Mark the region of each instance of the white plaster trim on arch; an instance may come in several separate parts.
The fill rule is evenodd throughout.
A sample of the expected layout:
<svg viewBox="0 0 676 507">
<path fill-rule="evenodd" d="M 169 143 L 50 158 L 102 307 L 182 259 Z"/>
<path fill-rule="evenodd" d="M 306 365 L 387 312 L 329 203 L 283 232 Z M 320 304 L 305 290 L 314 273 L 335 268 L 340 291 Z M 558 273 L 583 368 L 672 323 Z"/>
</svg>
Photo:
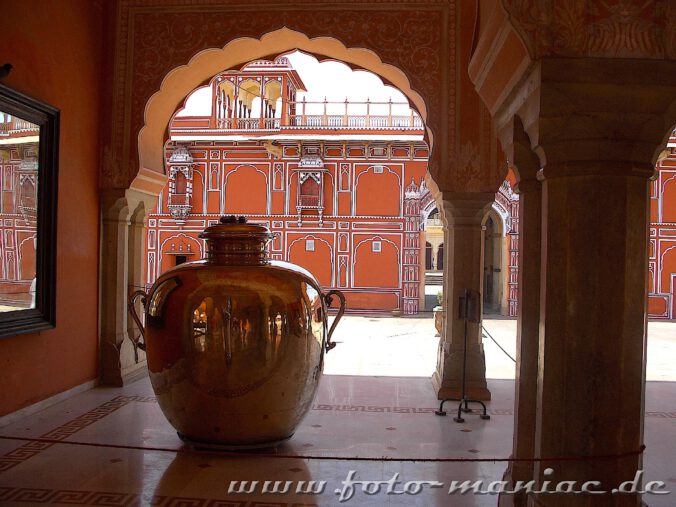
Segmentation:
<svg viewBox="0 0 676 507">
<path fill-rule="evenodd" d="M 191 242 L 197 243 L 199 250 L 199 257 L 204 259 L 204 251 L 202 242 L 184 233 L 178 233 L 164 239 L 161 243 L 157 243 L 158 245 L 157 253 L 155 261 L 155 272 L 156 270 L 155 279 L 157 279 L 161 274 L 161 266 L 163 258 L 163 249 L 165 244 L 169 241 L 173 239 L 182 237 Z"/>
<path fill-rule="evenodd" d="M 662 292 L 662 275 L 664 267 L 664 258 L 670 250 L 676 249 L 676 244 L 669 247 L 660 254 L 658 269 L 656 276 L 656 281 L 659 285 L 653 285 L 657 292 Z"/>
<path fill-rule="evenodd" d="M 293 182 L 294 177 L 296 177 L 296 188 L 298 185 L 297 179 L 298 177 L 297 172 L 287 166 L 289 165 L 285 163 L 285 172 L 286 180 L 285 178 L 286 188 L 284 192 L 285 196 L 285 215 L 290 215 L 291 205 L 290 199 L 291 197 L 291 189 Z M 297 200 L 297 194 L 296 197 Z M 296 204 L 293 205 L 296 206 Z"/>
<path fill-rule="evenodd" d="M 330 254 L 331 271 L 331 275 L 330 279 L 331 283 L 331 288 L 336 286 L 335 274 L 335 270 L 334 253 L 333 248 L 329 242 L 322 238 L 311 234 L 307 234 L 294 239 L 288 246 L 286 255 L 291 263 L 290 255 L 293 245 L 298 242 L 303 241 L 309 239 L 318 240 L 324 243 L 328 246 Z"/>
<path fill-rule="evenodd" d="M 671 181 L 672 180 L 676 179 L 676 173 L 675 173 L 669 177 L 661 183 L 660 197 L 662 193 L 663 194 L 667 183 Z M 666 170 L 662 170 L 666 173 L 670 172 L 672 171 Z"/>
<path fill-rule="evenodd" d="M 26 241 L 31 240 L 35 241 L 37 236 L 36 234 L 32 234 L 32 235 L 25 238 L 18 244 L 18 248 L 16 250 L 17 254 L 16 255 L 16 262 L 18 270 L 18 275 L 17 279 L 24 280 L 23 275 L 23 268 L 22 264 L 23 256 L 23 245 Z M 37 268 L 37 257 L 36 259 L 36 270 Z M 36 249 L 35 244 L 33 246 L 35 251 Z"/>
<path fill-rule="evenodd" d="M 265 57 L 271 54 L 280 54 L 290 50 L 298 49 L 312 54 L 316 53 L 347 63 L 351 63 L 375 74 L 380 78 L 388 81 L 406 95 L 425 123 L 427 119 L 427 108 L 421 95 L 412 89 L 408 78 L 399 68 L 382 62 L 376 53 L 367 48 L 348 48 L 339 40 L 329 37 L 309 38 L 304 34 L 285 27 L 265 34 L 260 39 L 248 38 L 238 38 L 231 41 L 222 48 L 214 48 L 202 50 L 191 58 L 186 65 L 175 68 L 165 76 L 158 91 L 148 99 L 144 113 L 144 125 L 138 134 L 139 158 L 139 168 L 164 174 L 163 150 L 165 133 L 171 119 L 189 94 L 207 80 L 226 69 L 238 67 L 247 62 Z M 427 128 L 431 150 L 433 143 L 433 133 Z"/>
<path fill-rule="evenodd" d="M 421 209 L 422 220 L 423 227 L 426 221 L 434 210 L 438 210 L 438 206 L 436 200 L 432 199 Z M 431 195 L 431 192 L 428 191 L 423 197 L 423 199 L 427 197 L 427 194 Z"/>
<path fill-rule="evenodd" d="M 664 201 L 663 196 L 665 191 L 666 185 L 669 181 L 676 179 L 676 171 L 672 171 L 671 169 L 666 169 L 662 168 L 658 170 L 660 174 L 660 179 L 662 175 L 666 176 L 674 172 L 671 176 L 667 177 L 666 180 L 662 181 L 654 180 L 657 187 L 657 195 L 655 196 L 658 202 L 658 221 L 663 223 L 663 207 Z"/>
<path fill-rule="evenodd" d="M 266 209 L 266 214 L 271 215 L 271 191 L 269 177 L 264 171 L 251 164 L 240 164 L 232 170 L 224 171 L 225 174 L 222 192 L 222 201 L 223 205 L 221 209 L 226 210 L 226 189 L 229 177 L 241 169 L 246 168 L 252 168 L 264 176 L 265 180 Z"/>
<path fill-rule="evenodd" d="M 36 238 L 36 234 L 32 234 L 32 235 L 25 238 L 19 243 L 17 251 L 20 253 L 22 248 L 22 245 L 27 241 L 32 239 L 35 240 Z M 21 255 L 19 255 L 19 259 L 21 259 Z"/>
<path fill-rule="evenodd" d="M 509 212 L 506 210 L 497 202 L 493 202 L 491 209 L 489 210 L 484 219 L 484 226 L 486 220 L 491 214 L 493 212 L 497 215 L 500 220 L 502 232 L 502 237 L 506 236 L 508 232 L 508 227 L 507 225 L 510 219 Z"/>
<path fill-rule="evenodd" d="M 356 286 L 354 280 L 355 280 L 354 275 L 355 268 L 357 261 L 357 256 L 360 246 L 364 243 L 376 241 L 384 241 L 391 244 L 396 249 L 398 272 L 398 280 L 396 288 L 401 289 L 403 276 L 402 270 L 403 266 L 401 254 L 400 250 L 396 243 L 386 238 L 379 235 L 376 235 L 365 239 L 358 242 L 353 248 L 352 261 L 350 271 L 350 275 L 352 282 L 354 288 L 380 288 L 378 287 Z"/>
<path fill-rule="evenodd" d="M 205 176 L 199 168 L 195 167 L 193 169 L 191 188 L 193 201 L 193 208 L 194 206 L 195 195 L 194 190 L 194 180 L 199 179 L 202 183 L 202 194 L 200 197 L 202 200 L 202 204 L 201 206 L 202 212 L 198 214 L 203 214 L 207 207 L 207 193 Z M 205 171 L 208 171 L 207 164 L 204 164 L 205 168 Z"/>
<path fill-rule="evenodd" d="M 660 223 L 664 221 L 663 213 L 664 201 L 664 195 L 667 183 L 668 183 L 676 178 L 676 171 L 674 174 L 667 178 L 665 181 L 661 182 L 657 197 L 658 203 L 658 219 Z M 661 174 L 672 172 L 668 171 L 660 170 Z"/>
<path fill-rule="evenodd" d="M 668 317 L 666 318 L 673 319 L 676 311 L 676 297 L 675 299 L 676 291 L 676 273 L 672 273 L 670 277 L 670 288 L 668 310 Z"/>
<path fill-rule="evenodd" d="M 653 291 L 649 291 L 649 295 L 654 294 L 658 291 L 656 291 L 657 287 L 656 282 L 657 271 L 656 266 L 654 261 L 650 261 L 648 265 L 648 272 L 649 278 L 652 283 L 649 283 L 649 286 L 652 285 Z"/>
<path fill-rule="evenodd" d="M 336 185 L 338 184 L 337 180 L 333 173 L 336 173 L 337 173 L 338 169 L 336 162 L 331 162 L 325 165 L 325 169 L 327 165 L 333 165 L 333 172 L 330 169 L 325 172 L 329 177 L 331 181 L 331 187 L 332 211 L 331 215 L 336 215 L 338 207 L 338 194 Z"/>
</svg>

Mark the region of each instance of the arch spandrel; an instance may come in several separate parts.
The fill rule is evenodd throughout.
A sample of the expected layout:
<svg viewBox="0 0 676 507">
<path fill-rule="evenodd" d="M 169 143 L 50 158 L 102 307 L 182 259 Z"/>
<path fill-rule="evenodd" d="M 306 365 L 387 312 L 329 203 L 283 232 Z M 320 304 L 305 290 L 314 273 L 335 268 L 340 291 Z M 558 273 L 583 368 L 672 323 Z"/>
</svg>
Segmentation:
<svg viewBox="0 0 676 507">
<path fill-rule="evenodd" d="M 239 57 L 229 65 L 222 62 L 212 69 L 209 77 L 226 68 L 235 68 L 246 62 L 296 48 L 337 60 L 373 72 L 405 93 L 426 120 L 426 124 L 437 136 L 438 157 L 449 155 L 450 140 L 454 139 L 453 125 L 449 125 L 450 112 L 443 104 L 454 104 L 453 90 L 448 84 L 454 82 L 455 68 L 453 57 L 456 9 L 454 0 L 405 0 L 394 5 L 384 2 L 356 1 L 348 5 L 328 0 L 294 2 L 291 10 L 287 1 L 266 2 L 265 10 L 252 10 L 250 5 L 220 2 L 189 4 L 181 0 L 165 0 L 151 9 L 146 1 L 128 0 L 120 3 L 116 13 L 118 30 L 115 53 L 116 84 L 112 103 L 113 119 L 111 142 L 107 148 L 119 160 L 112 164 L 104 164 L 102 182 L 105 188 L 126 188 L 137 172 L 136 158 L 139 131 L 144 125 L 144 117 L 150 97 L 161 88 L 162 79 L 203 51 L 219 51 L 229 41 L 251 40 L 268 43 L 268 48 Z M 306 41 L 329 41 L 328 48 L 292 43 L 293 34 L 302 34 Z M 152 166 L 142 154 L 139 167 L 159 171 L 157 153 L 151 153 Z M 345 48 L 366 48 L 356 54 L 344 54 Z M 268 36 L 273 33 L 284 35 L 273 41 Z M 203 79 L 191 83 L 191 89 L 203 83 Z M 132 166 L 120 161 L 134 160 Z"/>
<path fill-rule="evenodd" d="M 325 38 L 309 39 L 303 34 L 284 29 L 265 35 L 261 40 L 245 39 L 237 39 L 219 50 L 213 49 L 206 50 L 194 56 L 188 64 L 172 70 L 163 80 L 160 90 L 151 97 L 145 109 L 145 123 L 140 132 L 138 142 L 140 167 L 155 172 L 163 172 L 163 146 L 166 134 L 166 128 L 176 109 L 193 89 L 225 68 L 236 67 L 248 61 L 264 57 L 272 52 L 282 52 L 293 49 L 326 54 L 334 58 L 358 65 L 373 72 L 393 84 L 408 97 L 414 107 L 419 110 L 423 120 L 427 121 L 427 107 L 421 96 L 411 88 L 407 77 L 402 71 L 390 65 L 385 64 L 370 50 L 355 48 L 347 48 L 334 39 Z M 428 126 L 429 142 L 433 142 L 432 128 Z"/>
</svg>

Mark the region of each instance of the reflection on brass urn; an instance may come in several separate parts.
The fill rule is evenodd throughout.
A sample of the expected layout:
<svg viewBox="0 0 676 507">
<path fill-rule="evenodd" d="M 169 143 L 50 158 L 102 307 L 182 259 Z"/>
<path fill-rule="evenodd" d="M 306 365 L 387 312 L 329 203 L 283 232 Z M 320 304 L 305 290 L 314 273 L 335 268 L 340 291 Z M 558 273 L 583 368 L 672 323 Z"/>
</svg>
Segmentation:
<svg viewBox="0 0 676 507">
<path fill-rule="evenodd" d="M 331 335 L 345 308 L 344 296 L 336 290 L 323 294 L 317 281 L 307 270 L 289 263 L 268 260 L 266 245 L 274 237 L 266 227 L 247 223 L 243 218 L 221 218 L 221 223 L 207 228 L 199 237 L 206 239 L 208 252 L 205 259 L 180 265 L 162 274 L 147 294 L 141 290 L 133 294 L 130 303 L 132 315 L 142 331 L 144 342 L 137 344 L 146 350 L 150 379 L 162 411 L 184 440 L 200 444 L 210 444 L 233 448 L 270 446 L 290 437 L 311 406 L 323 368 L 323 354 L 334 346 Z M 327 324 L 327 309 L 335 295 L 342 304 L 330 331 Z M 141 298 L 145 312 L 145 328 L 133 308 L 136 298 Z"/>
</svg>

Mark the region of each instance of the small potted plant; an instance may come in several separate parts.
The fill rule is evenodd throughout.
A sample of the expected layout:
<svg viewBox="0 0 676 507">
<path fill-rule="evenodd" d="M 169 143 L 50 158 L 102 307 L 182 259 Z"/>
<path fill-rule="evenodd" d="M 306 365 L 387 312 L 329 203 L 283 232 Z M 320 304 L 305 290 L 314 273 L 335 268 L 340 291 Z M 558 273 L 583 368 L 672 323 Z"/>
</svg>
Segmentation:
<svg viewBox="0 0 676 507">
<path fill-rule="evenodd" d="M 444 323 L 445 311 L 443 307 L 443 292 L 439 291 L 436 296 L 438 305 L 433 309 L 434 318 L 434 322 L 437 333 L 435 336 L 441 336 L 442 331 Z"/>
</svg>

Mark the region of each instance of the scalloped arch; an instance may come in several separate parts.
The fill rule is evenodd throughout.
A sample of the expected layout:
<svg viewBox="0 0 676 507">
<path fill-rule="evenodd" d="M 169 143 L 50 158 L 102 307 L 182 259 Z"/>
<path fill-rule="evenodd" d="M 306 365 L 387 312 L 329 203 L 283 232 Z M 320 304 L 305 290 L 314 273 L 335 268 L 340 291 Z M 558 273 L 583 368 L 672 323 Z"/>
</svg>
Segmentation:
<svg viewBox="0 0 676 507">
<path fill-rule="evenodd" d="M 190 92 L 223 69 L 237 67 L 250 61 L 296 49 L 347 63 L 374 73 L 404 93 L 419 112 L 423 122 L 427 122 L 427 109 L 423 97 L 412 89 L 408 77 L 399 68 L 382 62 L 375 52 L 364 48 L 349 48 L 337 39 L 330 37 L 307 38 L 303 33 L 286 28 L 267 33 L 260 38 L 240 38 L 232 40 L 222 48 L 205 49 L 193 56 L 187 64 L 174 69 L 165 76 L 158 91 L 147 102 L 144 113 L 144 125 L 138 135 L 139 166 L 141 170 L 132 184 L 140 183 L 146 191 L 155 191 L 159 193 L 164 182 L 155 175 L 164 173 L 164 145 L 166 129 L 176 109 Z M 433 142 L 432 131 L 427 127 L 430 149 Z M 151 179 L 158 188 L 152 190 L 148 188 Z"/>
</svg>

